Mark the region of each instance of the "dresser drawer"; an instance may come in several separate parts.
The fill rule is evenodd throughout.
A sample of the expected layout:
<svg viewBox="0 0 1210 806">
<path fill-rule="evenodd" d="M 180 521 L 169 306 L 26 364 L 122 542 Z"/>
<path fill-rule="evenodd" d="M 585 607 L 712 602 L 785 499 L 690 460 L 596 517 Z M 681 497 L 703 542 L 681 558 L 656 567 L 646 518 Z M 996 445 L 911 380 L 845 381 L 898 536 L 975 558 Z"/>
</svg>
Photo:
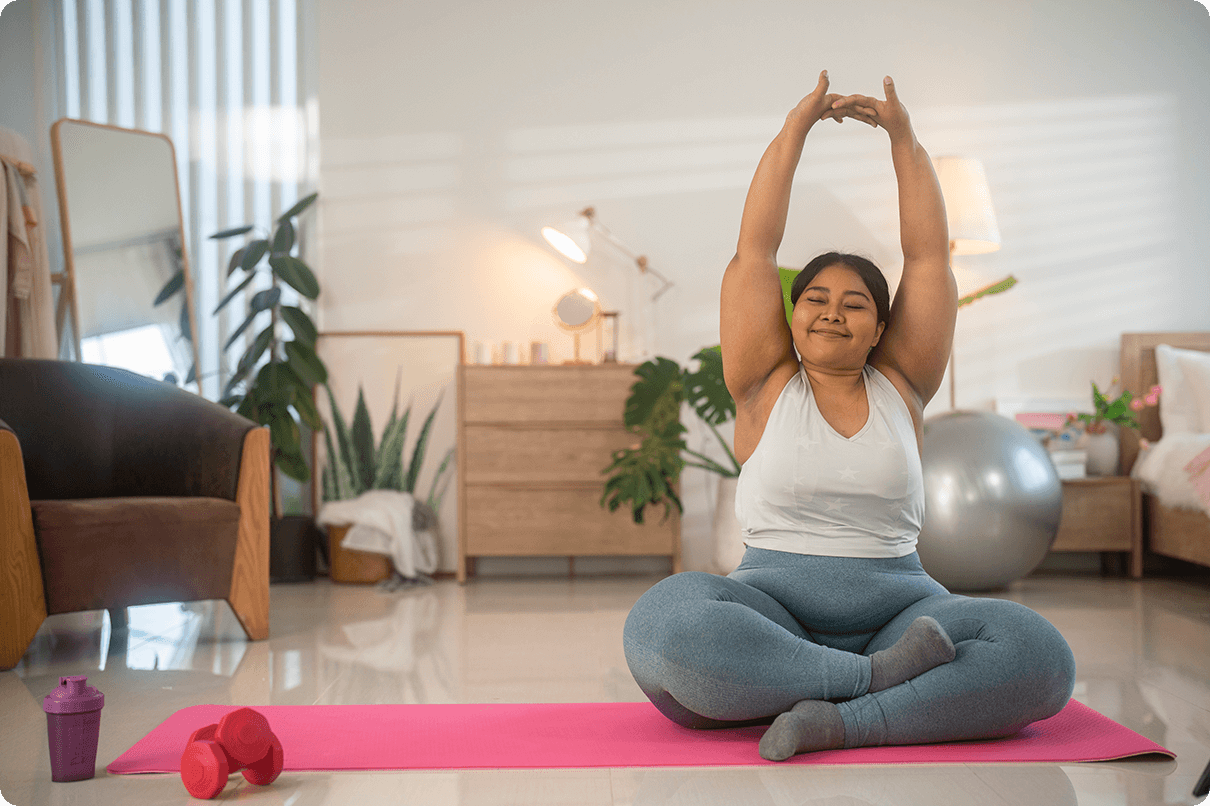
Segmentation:
<svg viewBox="0 0 1210 806">
<path fill-rule="evenodd" d="M 493 423 L 516 422 L 547 423 L 593 422 L 621 424 L 630 386 L 639 379 L 633 375 L 634 366 L 616 365 L 570 366 L 464 366 L 464 419 L 466 423 Z"/>
<path fill-rule="evenodd" d="M 465 479 L 468 484 L 505 483 L 578 482 L 603 485 L 605 481 L 602 471 L 612 462 L 612 452 L 638 443 L 639 438 L 620 426 L 591 427 L 575 426 L 555 427 L 536 425 L 485 425 L 467 424 L 464 431 Z"/>
<path fill-rule="evenodd" d="M 622 508 L 612 513 L 600 506 L 601 487 L 581 488 L 551 488 L 533 487 L 521 489 L 468 485 L 465 528 L 466 554 L 470 556 L 562 556 L 675 554 L 678 523 L 675 508 L 667 521 L 663 521 L 663 507 L 646 509 L 647 523 L 636 526 L 628 509 Z"/>
</svg>

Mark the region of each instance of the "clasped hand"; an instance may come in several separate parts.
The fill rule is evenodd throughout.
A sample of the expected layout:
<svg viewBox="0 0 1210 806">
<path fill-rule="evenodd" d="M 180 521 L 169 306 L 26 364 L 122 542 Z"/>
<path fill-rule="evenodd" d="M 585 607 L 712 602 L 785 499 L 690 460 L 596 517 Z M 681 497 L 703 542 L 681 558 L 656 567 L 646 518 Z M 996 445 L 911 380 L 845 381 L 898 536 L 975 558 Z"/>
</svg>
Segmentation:
<svg viewBox="0 0 1210 806">
<path fill-rule="evenodd" d="M 817 87 L 799 103 L 793 112 L 803 114 L 811 126 L 817 121 L 830 118 L 841 124 L 846 117 L 854 118 L 876 128 L 882 127 L 893 140 L 911 133 L 909 116 L 898 97 L 892 80 L 888 75 L 884 80 L 884 100 L 857 94 L 847 96 L 828 92 L 830 84 L 827 70 L 821 72 Z"/>
</svg>

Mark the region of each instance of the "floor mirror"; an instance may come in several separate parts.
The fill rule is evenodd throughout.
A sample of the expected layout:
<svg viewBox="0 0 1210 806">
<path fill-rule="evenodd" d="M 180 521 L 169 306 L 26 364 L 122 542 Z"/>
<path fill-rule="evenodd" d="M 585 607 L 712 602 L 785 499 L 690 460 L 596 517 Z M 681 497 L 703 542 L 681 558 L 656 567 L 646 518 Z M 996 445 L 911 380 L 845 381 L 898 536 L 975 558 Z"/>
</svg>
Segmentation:
<svg viewBox="0 0 1210 806">
<path fill-rule="evenodd" d="M 65 258 L 55 319 L 62 353 L 65 342 L 76 360 L 118 367 L 197 389 L 193 374 L 199 365 L 192 283 L 183 229 L 176 158 L 171 139 L 161 134 L 63 118 L 52 125 L 51 134 Z"/>
</svg>

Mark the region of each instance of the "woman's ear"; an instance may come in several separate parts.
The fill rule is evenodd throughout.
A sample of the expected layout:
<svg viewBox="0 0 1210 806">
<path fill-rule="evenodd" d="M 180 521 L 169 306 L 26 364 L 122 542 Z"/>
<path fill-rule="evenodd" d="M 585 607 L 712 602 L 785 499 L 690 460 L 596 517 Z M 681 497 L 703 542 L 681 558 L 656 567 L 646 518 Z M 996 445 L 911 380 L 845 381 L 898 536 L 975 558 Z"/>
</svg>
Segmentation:
<svg viewBox="0 0 1210 806">
<path fill-rule="evenodd" d="M 886 326 L 886 322 L 884 321 L 878 323 L 877 329 L 874 341 L 871 347 L 871 350 L 878 344 Z"/>
</svg>

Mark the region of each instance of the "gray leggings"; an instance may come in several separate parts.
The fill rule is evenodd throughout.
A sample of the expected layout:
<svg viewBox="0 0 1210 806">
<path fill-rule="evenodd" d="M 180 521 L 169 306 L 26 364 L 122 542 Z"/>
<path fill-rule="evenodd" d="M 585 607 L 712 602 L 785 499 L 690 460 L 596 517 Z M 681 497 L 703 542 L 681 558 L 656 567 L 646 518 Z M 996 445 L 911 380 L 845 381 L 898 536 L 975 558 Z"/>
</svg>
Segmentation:
<svg viewBox="0 0 1210 806">
<path fill-rule="evenodd" d="M 661 580 L 640 598 L 625 621 L 624 646 L 628 663 L 639 686 L 665 716 L 689 728 L 711 728 L 766 723 L 804 698 L 836 701 L 845 723 L 845 747 L 982 739 L 1011 735 L 1031 723 L 1057 714 L 1067 703 L 1073 691 L 1075 664 L 1069 645 L 1051 624 L 1035 612 L 1012 601 L 951 595 L 924 571 L 915 553 L 901 558 L 835 558 L 747 548 L 740 566 L 726 577 L 697 572 L 682 573 Z M 938 620 L 956 647 L 956 659 L 885 691 L 869 693 L 872 653 L 893 646 L 912 621 L 925 614 Z"/>
</svg>

